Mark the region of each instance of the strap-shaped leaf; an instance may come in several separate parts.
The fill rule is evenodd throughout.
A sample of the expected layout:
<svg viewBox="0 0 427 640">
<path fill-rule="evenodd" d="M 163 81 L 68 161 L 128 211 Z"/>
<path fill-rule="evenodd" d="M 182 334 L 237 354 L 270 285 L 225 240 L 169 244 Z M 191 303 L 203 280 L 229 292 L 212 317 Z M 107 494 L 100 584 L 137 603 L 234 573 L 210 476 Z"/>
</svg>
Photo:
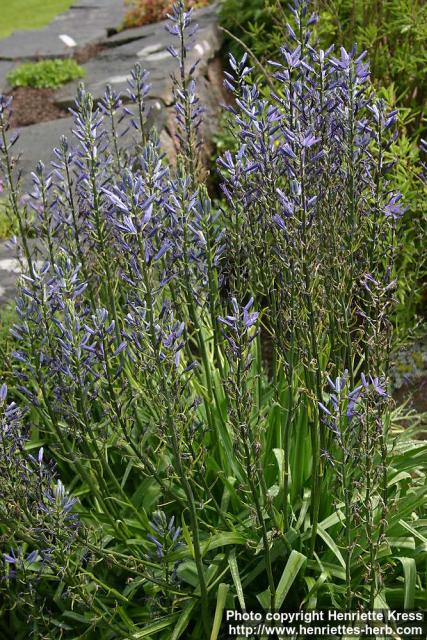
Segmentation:
<svg viewBox="0 0 427 640">
<path fill-rule="evenodd" d="M 228 559 L 231 574 L 241 609 L 244 611 L 246 610 L 246 606 L 244 596 L 244 594 L 241 582 L 240 575 L 237 562 L 235 549 L 233 549 Z"/>
<path fill-rule="evenodd" d="M 401 563 L 403 568 L 404 580 L 404 609 L 413 609 L 415 601 L 416 582 L 417 572 L 416 563 L 414 558 L 402 557 L 398 557 L 398 559 Z"/>
<path fill-rule="evenodd" d="M 214 620 L 210 640 L 217 640 L 220 629 L 227 597 L 229 589 L 229 585 L 224 583 L 220 583 L 218 589 L 216 606 Z"/>
<path fill-rule="evenodd" d="M 319 525 L 318 528 L 318 534 L 324 541 L 334 554 L 344 569 L 346 566 L 345 561 L 337 545 L 331 536 Z"/>
<path fill-rule="evenodd" d="M 178 620 L 170 640 L 178 640 L 182 635 L 186 629 L 190 621 L 192 612 L 194 608 L 197 603 L 197 599 L 192 599 L 189 603 L 183 610 Z"/>
<path fill-rule="evenodd" d="M 175 614 L 166 616 L 148 625 L 141 630 L 133 634 L 131 637 L 132 640 L 139 640 L 143 638 L 147 638 L 158 632 L 171 626 L 179 618 L 179 614 Z"/>
</svg>

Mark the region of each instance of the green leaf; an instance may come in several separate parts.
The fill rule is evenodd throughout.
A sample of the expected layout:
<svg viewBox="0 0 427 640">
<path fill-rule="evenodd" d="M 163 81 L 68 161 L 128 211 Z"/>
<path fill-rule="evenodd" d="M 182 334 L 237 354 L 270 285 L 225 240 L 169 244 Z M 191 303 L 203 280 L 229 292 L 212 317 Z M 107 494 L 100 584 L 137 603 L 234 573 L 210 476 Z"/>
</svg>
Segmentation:
<svg viewBox="0 0 427 640">
<path fill-rule="evenodd" d="M 321 522 L 319 524 L 323 531 L 339 523 L 344 521 L 345 517 L 343 512 L 339 509 L 326 518 Z"/>
<path fill-rule="evenodd" d="M 240 575 L 237 562 L 235 549 L 233 549 L 228 557 L 228 561 L 230 569 L 231 574 L 240 606 L 242 611 L 246 611 L 246 607 L 243 590 L 241 582 Z"/>
<path fill-rule="evenodd" d="M 178 640 L 186 629 L 191 618 L 191 614 L 194 608 L 198 601 L 194 599 L 194 600 L 190 601 L 187 606 L 183 610 L 175 627 L 172 635 L 170 640 Z"/>
<path fill-rule="evenodd" d="M 86 625 L 90 624 L 95 618 L 95 616 L 93 615 L 82 615 L 77 613 L 73 611 L 65 611 L 63 614 L 64 617 L 74 620 L 80 623 L 82 623 Z"/>
<path fill-rule="evenodd" d="M 404 609 L 413 609 L 415 601 L 416 582 L 417 572 L 416 563 L 414 558 L 402 557 L 397 558 L 401 563 L 403 568 L 404 578 Z"/>
<path fill-rule="evenodd" d="M 404 480 L 411 479 L 411 475 L 407 472 L 404 471 L 397 473 L 394 477 L 390 479 L 387 486 L 389 487 L 399 483 L 400 481 Z"/>
<path fill-rule="evenodd" d="M 300 512 L 297 523 L 296 522 L 295 529 L 298 530 L 301 528 L 304 523 L 310 505 L 311 491 L 307 487 L 304 491 L 303 499 Z"/>
<path fill-rule="evenodd" d="M 380 593 L 375 597 L 374 602 L 374 609 L 382 610 L 386 610 L 390 608 L 389 607 L 385 598 L 385 594 L 384 593 Z"/>
<path fill-rule="evenodd" d="M 179 618 L 179 614 L 171 614 L 173 615 L 166 616 L 148 625 L 141 630 L 132 635 L 131 638 L 133 640 L 138 640 L 149 637 L 149 636 L 169 627 Z"/>
<path fill-rule="evenodd" d="M 414 535 L 414 537 L 421 541 L 423 544 L 427 545 L 427 538 L 420 533 L 418 531 L 403 520 L 399 520 L 399 524 L 402 526 Z"/>
<path fill-rule="evenodd" d="M 294 550 L 292 550 L 283 572 L 278 586 L 276 592 L 274 605 L 277 610 L 279 610 L 300 569 L 307 559 L 304 555 Z M 257 598 L 264 610 L 267 610 L 271 608 L 271 593 L 269 588 L 263 592 L 257 594 Z"/>
<path fill-rule="evenodd" d="M 271 607 L 271 594 L 270 589 L 267 589 L 256 596 L 263 609 L 266 611 L 270 609 Z"/>
<path fill-rule="evenodd" d="M 132 460 L 130 460 L 123 475 L 120 485 L 122 488 L 124 487 L 128 479 L 129 475 L 132 470 L 134 466 L 134 461 Z"/>
<path fill-rule="evenodd" d="M 194 548 L 192 540 L 191 535 L 187 526 L 184 518 L 184 514 L 183 513 L 181 518 L 182 526 L 182 530 L 184 539 L 190 551 L 191 556 L 194 560 L 195 556 Z"/>
<path fill-rule="evenodd" d="M 313 577 L 307 576 L 304 579 L 309 589 L 308 593 L 305 597 L 302 604 L 307 604 L 308 609 L 317 609 L 317 592 L 329 577 L 328 572 L 322 572 L 317 581 Z"/>
<path fill-rule="evenodd" d="M 210 640 L 217 640 L 220 629 L 227 596 L 229 589 L 229 584 L 221 583 L 218 588 L 217 599 L 214 620 Z"/>
<path fill-rule="evenodd" d="M 318 571 L 320 565 L 321 571 L 326 571 L 329 575 L 337 578 L 340 580 L 345 580 L 345 570 L 339 565 L 324 561 L 320 562 L 316 555 L 316 560 L 307 560 L 307 567 L 314 570 L 314 571 Z"/>
<path fill-rule="evenodd" d="M 390 547 L 393 547 L 415 550 L 416 547 L 414 537 L 387 537 L 387 541 Z"/>
<path fill-rule="evenodd" d="M 318 534 L 324 541 L 328 546 L 334 554 L 340 563 L 345 570 L 346 565 L 345 561 L 337 545 L 330 535 L 319 525 L 317 530 Z"/>
<path fill-rule="evenodd" d="M 199 587 L 199 582 L 196 564 L 193 560 L 188 560 L 188 561 L 180 563 L 177 570 L 178 575 L 181 579 L 195 588 Z"/>
<path fill-rule="evenodd" d="M 291 587 L 294 582 L 297 575 L 307 559 L 306 556 L 294 550 L 292 550 L 285 567 L 283 573 L 276 591 L 275 604 L 277 610 L 280 610 L 282 604 Z"/>
<path fill-rule="evenodd" d="M 285 453 L 283 449 L 276 448 L 272 450 L 274 454 L 278 465 L 279 475 L 279 486 L 283 489 L 285 470 Z"/>
<path fill-rule="evenodd" d="M 306 405 L 307 399 L 301 401 L 301 409 L 298 413 L 293 444 L 291 451 L 290 469 L 292 476 L 291 495 L 292 499 L 296 499 L 303 492 L 305 481 L 307 477 L 307 470 L 310 454 L 310 443 Z"/>
<path fill-rule="evenodd" d="M 242 545 L 246 544 L 247 540 L 242 534 L 235 532 L 225 532 L 213 536 L 208 539 L 201 544 L 202 555 L 204 555 L 209 551 L 216 549 L 223 546 L 234 545 Z"/>
</svg>

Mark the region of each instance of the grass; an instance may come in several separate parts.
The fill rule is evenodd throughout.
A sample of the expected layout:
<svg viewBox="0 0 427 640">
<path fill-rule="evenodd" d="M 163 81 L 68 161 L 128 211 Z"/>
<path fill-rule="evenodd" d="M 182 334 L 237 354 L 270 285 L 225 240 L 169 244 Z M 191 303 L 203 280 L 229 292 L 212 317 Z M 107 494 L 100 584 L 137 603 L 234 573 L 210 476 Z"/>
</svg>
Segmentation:
<svg viewBox="0 0 427 640">
<path fill-rule="evenodd" d="M 0 38 L 4 38 L 8 36 L 13 32 L 20 29 L 35 29 L 43 27 L 47 24 L 58 14 L 68 9 L 74 0 L 2 0 L 1 5 Z"/>
</svg>

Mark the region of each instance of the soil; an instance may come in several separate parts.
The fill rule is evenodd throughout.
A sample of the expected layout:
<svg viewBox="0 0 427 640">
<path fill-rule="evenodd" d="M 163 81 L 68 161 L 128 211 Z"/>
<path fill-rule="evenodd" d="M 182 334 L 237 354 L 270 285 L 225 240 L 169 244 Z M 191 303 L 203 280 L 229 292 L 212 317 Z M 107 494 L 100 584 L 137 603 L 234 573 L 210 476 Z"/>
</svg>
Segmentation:
<svg viewBox="0 0 427 640">
<path fill-rule="evenodd" d="M 45 89 L 26 87 L 19 87 L 10 91 L 8 95 L 13 97 L 13 112 L 10 123 L 12 127 L 21 127 L 66 117 L 69 115 L 68 110 L 62 108 L 55 104 L 55 89 Z M 105 48 L 99 44 L 91 44 L 76 50 L 73 57 L 79 64 L 83 64 L 100 53 Z"/>
<path fill-rule="evenodd" d="M 75 51 L 73 57 L 78 64 L 84 64 L 101 53 L 105 48 L 105 46 L 98 44 L 91 44 L 80 48 Z"/>
<path fill-rule="evenodd" d="M 68 111 L 57 106 L 54 101 L 55 89 L 44 89 L 25 87 L 19 87 L 11 91 L 8 95 L 13 97 L 13 111 L 10 122 L 11 127 L 21 127 L 66 117 L 69 115 Z"/>
<path fill-rule="evenodd" d="M 409 408 L 415 409 L 419 413 L 427 413 L 427 375 L 425 375 L 413 383 L 404 386 L 392 395 L 398 405 L 409 399 Z"/>
</svg>

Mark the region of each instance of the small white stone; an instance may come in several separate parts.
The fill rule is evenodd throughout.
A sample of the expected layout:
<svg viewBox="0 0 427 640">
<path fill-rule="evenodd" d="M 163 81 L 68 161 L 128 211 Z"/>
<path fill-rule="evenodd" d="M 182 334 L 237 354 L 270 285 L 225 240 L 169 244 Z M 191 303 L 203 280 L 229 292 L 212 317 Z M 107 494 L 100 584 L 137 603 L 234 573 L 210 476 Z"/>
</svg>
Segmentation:
<svg viewBox="0 0 427 640">
<path fill-rule="evenodd" d="M 77 45 L 76 41 L 70 36 L 69 36 L 66 34 L 61 34 L 60 36 L 59 34 L 59 39 L 67 46 L 71 48 L 76 47 Z"/>
<path fill-rule="evenodd" d="M 160 111 L 162 107 L 160 102 L 158 101 L 156 101 L 154 106 L 155 106 L 156 109 Z"/>
</svg>

